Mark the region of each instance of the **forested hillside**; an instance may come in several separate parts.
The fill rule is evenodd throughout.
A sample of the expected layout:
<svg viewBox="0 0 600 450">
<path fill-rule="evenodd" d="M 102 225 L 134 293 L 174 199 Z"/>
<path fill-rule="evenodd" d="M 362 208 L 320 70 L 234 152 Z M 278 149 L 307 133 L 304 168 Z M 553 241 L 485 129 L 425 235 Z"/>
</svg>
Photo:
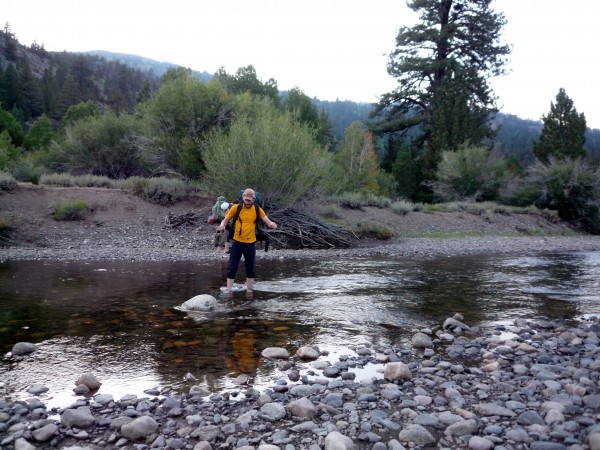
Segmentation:
<svg viewBox="0 0 600 450">
<path fill-rule="evenodd" d="M 4 110 L 8 111 L 19 121 L 26 124 L 43 114 L 55 121 L 60 121 L 70 106 L 90 100 L 94 101 L 102 108 L 109 108 L 115 111 L 132 111 L 142 93 L 156 89 L 159 79 L 150 72 L 135 69 L 117 60 L 108 60 L 100 56 L 63 52 L 48 52 L 41 46 L 34 43 L 29 48 L 19 44 L 16 37 L 6 30 L 0 33 L 0 104 Z"/>
<path fill-rule="evenodd" d="M 23 46 L 9 30 L 0 31 L 0 106 L 10 113 L 27 128 L 32 121 L 43 114 L 58 123 L 70 106 L 91 100 L 101 107 L 117 111 L 132 112 L 136 104 L 158 88 L 160 78 L 168 69 L 178 67 L 168 62 L 160 62 L 139 56 L 107 52 L 98 50 L 84 53 L 48 52 L 43 46 L 35 43 L 28 47 Z M 499 113 L 494 120 L 494 126 L 498 131 L 494 146 L 496 154 L 506 156 L 514 155 L 527 166 L 534 160 L 532 148 L 542 129 L 542 122 L 521 119 L 514 115 Z M 341 141 L 348 126 L 355 121 L 366 122 L 374 106 L 367 103 L 358 103 L 346 100 L 327 101 L 313 98 L 314 103 L 319 111 L 324 111 L 328 115 L 336 141 Z M 587 129 L 585 148 L 593 155 L 600 156 L 600 130 Z M 192 75 L 206 82 L 214 76 L 206 72 L 192 71 Z"/>
</svg>

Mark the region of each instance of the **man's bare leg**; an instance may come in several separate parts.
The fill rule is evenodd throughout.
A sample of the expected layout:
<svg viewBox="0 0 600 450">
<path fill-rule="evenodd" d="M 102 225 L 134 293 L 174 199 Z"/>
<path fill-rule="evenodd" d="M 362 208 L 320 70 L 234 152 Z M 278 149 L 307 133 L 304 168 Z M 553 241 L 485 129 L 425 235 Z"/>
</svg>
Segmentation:
<svg viewBox="0 0 600 450">
<path fill-rule="evenodd" d="M 227 278 L 227 289 L 231 290 L 233 288 L 234 280 L 234 279 Z"/>
<path fill-rule="evenodd" d="M 251 291 L 253 290 L 254 282 L 254 278 L 247 278 L 246 280 L 246 284 L 247 290 Z"/>
</svg>

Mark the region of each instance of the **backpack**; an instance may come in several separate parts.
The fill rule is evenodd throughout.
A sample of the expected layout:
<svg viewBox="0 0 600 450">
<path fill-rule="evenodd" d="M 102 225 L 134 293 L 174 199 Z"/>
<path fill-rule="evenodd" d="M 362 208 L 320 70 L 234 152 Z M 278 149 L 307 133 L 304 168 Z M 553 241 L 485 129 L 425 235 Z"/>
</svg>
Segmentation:
<svg viewBox="0 0 600 450">
<path fill-rule="evenodd" d="M 207 220 L 207 223 L 212 225 L 213 224 L 218 221 L 225 217 L 224 216 L 224 212 L 221 208 L 221 204 L 226 201 L 224 196 L 219 196 L 211 210 L 211 213 Z"/>
<path fill-rule="evenodd" d="M 256 239 L 257 242 L 265 242 L 265 252 L 267 252 L 269 247 L 270 239 L 268 235 L 264 231 L 261 226 L 260 220 L 260 216 L 259 207 L 260 209 L 261 196 L 259 192 L 255 191 L 254 204 L 256 215 L 255 223 Z M 235 230 L 235 224 L 239 217 L 241 210 L 243 206 L 243 195 L 244 189 L 241 189 L 239 195 L 239 199 L 235 214 L 231 222 L 231 226 L 232 230 Z M 240 225 L 238 233 L 241 234 L 241 227 Z"/>
</svg>

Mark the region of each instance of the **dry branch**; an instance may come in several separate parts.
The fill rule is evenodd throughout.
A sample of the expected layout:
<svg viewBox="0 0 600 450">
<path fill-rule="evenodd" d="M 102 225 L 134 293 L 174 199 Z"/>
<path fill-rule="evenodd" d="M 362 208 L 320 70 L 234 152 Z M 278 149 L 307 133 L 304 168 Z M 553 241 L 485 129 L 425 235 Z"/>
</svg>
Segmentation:
<svg viewBox="0 0 600 450">
<path fill-rule="evenodd" d="M 272 230 L 262 224 L 263 230 L 269 235 L 272 247 L 279 248 L 299 249 L 303 248 L 320 249 L 353 247 L 354 236 L 340 227 L 326 222 L 307 212 L 292 208 L 272 211 L 268 213 L 269 218 L 278 224 L 278 229 Z M 182 214 L 169 213 L 165 218 L 165 226 L 173 228 L 196 226 L 200 223 L 204 222 L 210 213 L 210 208 L 206 208 L 196 211 L 191 210 Z"/>
<path fill-rule="evenodd" d="M 195 211 L 191 210 L 181 214 L 174 214 L 170 212 L 167 215 L 164 220 L 165 226 L 172 228 L 177 228 L 182 227 L 186 228 L 189 226 L 196 226 L 207 219 L 209 212 L 204 212 L 204 208 L 203 210 Z"/>
<path fill-rule="evenodd" d="M 277 223 L 278 227 L 276 230 L 264 229 L 278 248 L 290 248 L 294 249 L 305 248 L 321 249 L 330 248 L 347 248 L 353 246 L 353 240 L 351 235 L 340 227 L 330 224 L 307 212 L 291 208 L 269 213 L 269 218 Z"/>
</svg>

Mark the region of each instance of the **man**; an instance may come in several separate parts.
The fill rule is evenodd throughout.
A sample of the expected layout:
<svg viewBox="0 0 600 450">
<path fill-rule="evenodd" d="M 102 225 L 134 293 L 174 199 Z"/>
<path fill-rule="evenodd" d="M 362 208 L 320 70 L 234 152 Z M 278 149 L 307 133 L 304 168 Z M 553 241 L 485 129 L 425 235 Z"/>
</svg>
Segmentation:
<svg viewBox="0 0 600 450">
<path fill-rule="evenodd" d="M 229 263 L 227 277 L 227 289 L 231 290 L 233 286 L 236 274 L 241 257 L 244 256 L 246 272 L 246 285 L 248 292 L 253 290 L 255 274 L 255 259 L 256 251 L 255 247 L 256 237 L 256 223 L 259 218 L 270 228 L 273 229 L 277 228 L 277 224 L 269 219 L 263 209 L 259 207 L 259 217 L 257 218 L 254 204 L 255 198 L 255 191 L 249 188 L 244 190 L 242 197 L 242 204 L 233 205 L 223 220 L 217 228 L 218 231 L 222 231 L 236 215 L 238 208 L 241 208 L 238 219 L 236 221 L 232 245 L 230 249 Z"/>
</svg>

